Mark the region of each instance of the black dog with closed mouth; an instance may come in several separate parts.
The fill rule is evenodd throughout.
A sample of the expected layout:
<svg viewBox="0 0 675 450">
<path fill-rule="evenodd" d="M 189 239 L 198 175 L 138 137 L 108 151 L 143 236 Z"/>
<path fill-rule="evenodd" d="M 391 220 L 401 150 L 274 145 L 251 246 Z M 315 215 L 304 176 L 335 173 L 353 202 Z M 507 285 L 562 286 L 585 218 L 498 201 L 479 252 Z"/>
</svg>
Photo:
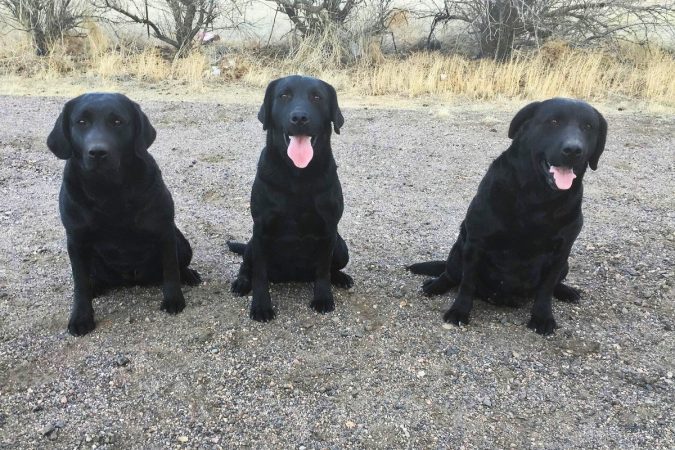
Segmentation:
<svg viewBox="0 0 675 450">
<path fill-rule="evenodd" d="M 334 87 L 318 79 L 298 76 L 291 76 L 270 82 L 258 118 L 267 132 L 266 145 L 261 154 L 251 196 L 251 212 L 253 219 L 253 236 L 247 244 L 228 242 L 229 249 L 244 256 L 238 276 L 232 285 L 232 292 L 245 296 L 252 290 L 250 317 L 255 320 L 265 322 L 272 320 L 275 315 L 269 292 L 269 282 L 314 282 L 314 294 L 311 307 L 322 314 L 334 310 L 334 300 L 330 283 L 346 288 L 353 286 L 351 277 L 342 272 L 349 259 L 346 243 L 338 233 L 337 227 L 343 212 L 343 196 L 331 147 L 331 122 L 337 134 L 344 123 Z"/>
<path fill-rule="evenodd" d="M 200 275 L 188 267 L 192 257 L 191 246 L 174 223 L 174 206 L 172 198 L 162 179 L 160 170 L 147 148 L 155 141 L 156 132 L 139 106 L 121 94 L 102 94 L 94 93 L 80 96 L 66 103 L 47 140 L 48 147 L 58 158 L 66 160 L 59 200 L 61 218 L 67 234 L 67 245 L 74 282 L 74 303 L 68 325 L 69 332 L 74 335 L 85 335 L 95 328 L 92 299 L 96 294 L 112 287 L 162 283 L 164 299 L 160 308 L 174 315 L 184 309 L 185 301 L 180 286 L 181 282 L 193 285 L 200 283 Z"/>
<path fill-rule="evenodd" d="M 580 296 L 576 290 L 562 283 L 568 272 L 568 259 L 572 246 L 582 227 L 582 179 L 588 165 L 596 171 L 600 156 L 604 149 L 608 124 L 599 112 L 585 102 L 556 98 L 547 101 L 531 103 L 518 112 L 510 124 L 509 137 L 513 139 L 512 145 L 493 162 L 484 177 L 461 225 L 459 237 L 450 252 L 447 262 L 437 261 L 415 264 L 407 267 L 412 273 L 436 276 L 423 284 L 423 292 L 428 295 L 442 294 L 458 284 L 459 290 L 455 302 L 444 315 L 444 321 L 456 324 L 468 322 L 474 296 L 498 300 L 514 296 L 535 296 L 528 327 L 543 335 L 551 334 L 557 326 L 552 311 L 552 295 L 563 301 L 578 302 Z"/>
</svg>

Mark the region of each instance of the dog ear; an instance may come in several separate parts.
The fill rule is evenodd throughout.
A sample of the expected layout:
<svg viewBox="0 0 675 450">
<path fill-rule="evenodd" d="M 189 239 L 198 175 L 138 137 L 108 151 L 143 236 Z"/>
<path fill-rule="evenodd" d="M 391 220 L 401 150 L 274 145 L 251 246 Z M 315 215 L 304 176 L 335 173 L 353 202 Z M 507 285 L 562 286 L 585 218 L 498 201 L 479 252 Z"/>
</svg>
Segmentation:
<svg viewBox="0 0 675 450">
<path fill-rule="evenodd" d="M 329 105 L 331 117 L 331 120 L 333 123 L 334 130 L 336 134 L 340 134 L 340 129 L 344 124 L 344 118 L 342 114 L 338 104 L 337 95 L 336 91 L 333 86 L 329 84 L 324 82 L 324 83 L 328 90 L 329 94 Z"/>
<path fill-rule="evenodd" d="M 598 116 L 600 124 L 596 143 L 596 147 L 589 160 L 589 166 L 593 171 L 597 170 L 599 159 L 604 150 L 606 141 L 607 131 L 607 122 L 601 113 L 594 108 L 594 110 Z"/>
<path fill-rule="evenodd" d="M 271 112 L 274 99 L 274 92 L 276 84 L 279 80 L 278 79 L 270 82 L 267 87 L 266 90 L 263 103 L 260 108 L 258 115 L 258 119 L 263 125 L 263 130 L 266 131 L 270 126 L 271 116 L 272 116 Z"/>
<path fill-rule="evenodd" d="M 80 98 L 78 97 L 67 102 L 64 106 L 54 125 L 54 126 L 47 139 L 47 145 L 50 151 L 56 155 L 60 159 L 69 159 L 73 153 L 73 149 L 70 140 L 70 113 L 74 104 Z"/>
<path fill-rule="evenodd" d="M 508 137 L 512 139 L 516 136 L 518 132 L 525 123 L 533 117 L 536 110 L 541 102 L 534 102 L 527 105 L 520 110 L 514 117 L 511 122 L 508 133 Z"/>
<path fill-rule="evenodd" d="M 133 102 L 135 121 L 135 151 L 138 156 L 142 156 L 152 144 L 155 140 L 156 136 L 156 131 L 145 114 L 137 103 Z"/>
</svg>

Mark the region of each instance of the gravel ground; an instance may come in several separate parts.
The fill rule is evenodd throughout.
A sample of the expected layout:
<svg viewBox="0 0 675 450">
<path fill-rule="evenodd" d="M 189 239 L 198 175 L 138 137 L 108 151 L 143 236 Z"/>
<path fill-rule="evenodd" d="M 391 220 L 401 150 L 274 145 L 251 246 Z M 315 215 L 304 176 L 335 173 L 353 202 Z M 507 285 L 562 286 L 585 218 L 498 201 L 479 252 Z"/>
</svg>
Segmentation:
<svg viewBox="0 0 675 450">
<path fill-rule="evenodd" d="M 555 304 L 560 330 L 546 339 L 525 328 L 530 308 L 504 308 L 477 302 L 470 327 L 445 326 L 440 318 L 453 296 L 426 298 L 419 294 L 422 278 L 404 272 L 405 263 L 446 256 L 468 204 L 490 161 L 508 146 L 507 127 L 515 109 L 421 107 L 414 109 L 346 108 L 344 132 L 333 140 L 347 206 L 339 230 L 349 245 L 352 259 L 347 269 L 357 284 L 349 291 L 336 290 L 336 312 L 318 316 L 308 306 L 312 290 L 305 284 L 274 285 L 272 291 L 279 318 L 268 325 L 248 320 L 248 300 L 228 293 L 241 259 L 225 250 L 227 238 L 246 239 L 252 231 L 247 201 L 263 136 L 255 104 L 231 105 L 147 101 L 142 104 L 159 132 L 152 149 L 175 199 L 178 223 L 196 250 L 193 265 L 204 277 L 204 285 L 186 290 L 187 309 L 175 318 L 159 311 L 161 292 L 156 288 L 117 290 L 95 301 L 97 328 L 91 335 L 76 339 L 65 332 L 73 292 L 63 229 L 58 218 L 57 197 L 63 163 L 49 153 L 44 143 L 64 99 L 0 97 L 0 229 L 0 448 L 482 448 L 675 448 L 675 354 L 673 293 L 675 254 L 675 117 L 604 109 L 610 125 L 609 142 L 598 171 L 586 175 L 585 226 L 571 254 L 569 283 L 583 291 L 581 305 Z"/>
</svg>

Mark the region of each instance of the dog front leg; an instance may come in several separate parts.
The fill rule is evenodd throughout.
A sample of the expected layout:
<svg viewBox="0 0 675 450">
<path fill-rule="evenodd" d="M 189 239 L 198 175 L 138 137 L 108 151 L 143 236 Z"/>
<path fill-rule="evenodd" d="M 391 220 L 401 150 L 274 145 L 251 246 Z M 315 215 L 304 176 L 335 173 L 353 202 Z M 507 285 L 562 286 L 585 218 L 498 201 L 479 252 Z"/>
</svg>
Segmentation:
<svg viewBox="0 0 675 450">
<path fill-rule="evenodd" d="M 92 303 L 92 286 L 90 277 L 91 267 L 91 246 L 84 244 L 74 237 L 68 236 L 67 241 L 67 248 L 71 266 L 74 285 L 74 300 L 68 324 L 68 329 L 69 333 L 75 336 L 82 336 L 90 332 L 95 329 L 94 313 Z"/>
<path fill-rule="evenodd" d="M 531 318 L 527 326 L 542 335 L 548 335 L 552 334 L 557 326 L 556 322 L 553 316 L 552 305 L 552 299 L 555 288 L 559 281 L 567 259 L 567 255 L 565 258 L 555 263 L 543 274 L 543 278 L 536 290 L 535 295 L 535 300 L 531 312 Z"/>
<path fill-rule="evenodd" d="M 252 301 L 250 309 L 250 315 L 251 319 L 261 322 L 267 322 L 273 320 L 275 315 L 269 291 L 268 264 L 267 257 L 263 243 L 261 226 L 254 224 L 253 236 L 248 245 L 251 246 L 251 269 Z"/>
<path fill-rule="evenodd" d="M 176 314 L 182 311 L 185 306 L 185 300 L 181 289 L 180 280 L 180 271 L 178 259 L 176 235 L 172 226 L 169 231 L 163 237 L 161 241 L 161 247 L 163 278 L 162 288 L 164 297 L 161 305 L 161 309 L 171 314 Z"/>
<path fill-rule="evenodd" d="M 330 238 L 325 241 L 324 245 L 320 249 L 317 256 L 317 262 L 314 285 L 314 294 L 313 299 L 310 305 L 313 309 L 320 313 L 327 313 L 333 311 L 335 307 L 331 286 L 331 266 L 334 249 L 337 239 L 337 230 L 332 230 Z"/>
<path fill-rule="evenodd" d="M 469 324 L 469 317 L 473 304 L 473 298 L 475 294 L 478 275 L 478 271 L 479 249 L 473 244 L 466 242 L 462 250 L 462 277 L 459 288 L 458 294 L 452 306 L 444 315 L 444 321 L 450 323 L 457 325 L 461 323 L 465 324 Z"/>
</svg>

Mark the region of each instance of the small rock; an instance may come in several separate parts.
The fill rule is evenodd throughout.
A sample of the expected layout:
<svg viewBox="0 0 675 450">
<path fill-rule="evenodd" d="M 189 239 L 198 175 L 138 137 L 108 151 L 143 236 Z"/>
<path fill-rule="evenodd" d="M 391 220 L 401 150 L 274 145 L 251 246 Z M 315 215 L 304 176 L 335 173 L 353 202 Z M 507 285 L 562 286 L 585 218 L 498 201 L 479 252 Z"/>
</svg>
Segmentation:
<svg viewBox="0 0 675 450">
<path fill-rule="evenodd" d="M 130 359 L 124 355 L 119 354 L 114 358 L 113 362 L 116 367 L 122 367 L 126 366 L 130 363 Z"/>
<path fill-rule="evenodd" d="M 444 352 L 446 356 L 451 356 L 455 355 L 459 353 L 459 351 L 457 348 L 453 347 L 447 347 Z"/>
<path fill-rule="evenodd" d="M 53 425 L 55 424 L 50 423 L 39 430 L 40 434 L 47 437 L 53 433 L 56 429 L 57 428 Z"/>
<path fill-rule="evenodd" d="M 213 354 L 215 354 L 219 353 L 219 349 L 216 347 L 212 348 L 211 348 L 210 352 Z"/>
<path fill-rule="evenodd" d="M 484 397 L 481 402 L 484 406 L 488 407 L 492 407 L 492 403 L 489 397 Z"/>
<path fill-rule="evenodd" d="M 346 428 L 351 429 L 355 428 L 356 427 L 356 423 L 350 420 L 349 420 L 345 422 L 345 424 Z"/>
<path fill-rule="evenodd" d="M 426 374 L 426 372 L 422 370 L 421 370 L 417 372 L 417 377 L 420 378 L 424 377 Z"/>
<path fill-rule="evenodd" d="M 63 405 L 65 405 L 68 401 L 67 397 L 66 396 L 62 396 L 60 399 L 60 403 Z"/>
<path fill-rule="evenodd" d="M 178 442 L 183 443 L 187 443 L 189 440 L 190 439 L 186 436 L 180 436 L 177 438 Z"/>
<path fill-rule="evenodd" d="M 56 420 L 54 423 L 54 427 L 57 428 L 61 429 L 65 427 L 65 422 L 62 420 Z"/>
<path fill-rule="evenodd" d="M 453 324 L 447 323 L 443 323 L 442 326 L 443 329 L 449 330 L 454 328 L 455 326 Z"/>
</svg>

